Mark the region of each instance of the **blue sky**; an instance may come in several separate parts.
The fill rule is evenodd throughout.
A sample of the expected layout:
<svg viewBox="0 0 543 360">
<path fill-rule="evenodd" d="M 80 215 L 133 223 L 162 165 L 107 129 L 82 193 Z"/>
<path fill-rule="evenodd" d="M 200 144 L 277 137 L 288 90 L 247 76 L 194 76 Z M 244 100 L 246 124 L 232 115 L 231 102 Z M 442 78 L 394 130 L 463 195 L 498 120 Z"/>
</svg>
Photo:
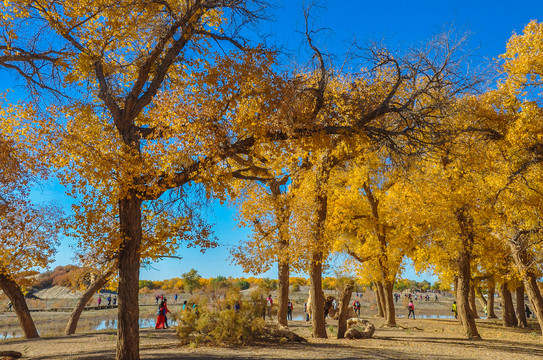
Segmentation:
<svg viewBox="0 0 543 360">
<path fill-rule="evenodd" d="M 362 45 L 370 41 L 382 42 L 395 49 L 402 49 L 422 43 L 435 35 L 452 26 L 460 32 L 468 32 L 470 36 L 468 44 L 473 53 L 473 63 L 479 63 L 494 59 L 505 51 L 506 41 L 515 32 L 520 33 L 528 22 L 541 16 L 543 5 L 540 1 L 501 0 L 445 1 L 431 0 L 407 1 L 370 1 L 322 0 L 311 11 L 315 28 L 329 28 L 317 36 L 317 42 L 322 49 L 341 57 L 349 43 L 355 39 Z M 155 280 L 177 277 L 194 267 L 204 277 L 218 276 L 246 276 L 239 267 L 231 265 L 228 256 L 228 249 L 247 236 L 247 230 L 236 228 L 233 209 L 217 205 L 209 216 L 216 225 L 215 229 L 222 246 L 208 251 L 203 255 L 196 249 L 180 249 L 179 254 L 183 260 L 165 260 L 147 269 L 142 269 L 141 278 Z M 277 7 L 270 13 L 276 20 L 262 25 L 263 31 L 271 34 L 270 41 L 278 42 L 296 55 L 304 53 L 303 37 L 299 32 L 304 30 L 303 2 L 298 0 L 281 0 L 275 2 Z M 36 200 L 58 200 L 68 205 L 71 201 L 64 194 L 61 187 L 52 183 L 35 190 L 33 195 Z M 65 239 L 52 266 L 63 265 L 71 263 L 70 239 Z M 418 276 L 409 268 L 403 277 L 420 280 L 424 278 L 433 281 L 437 278 L 424 274 Z M 5 88 L 13 83 L 0 74 Z M 276 278 L 274 270 L 263 275 Z"/>
</svg>

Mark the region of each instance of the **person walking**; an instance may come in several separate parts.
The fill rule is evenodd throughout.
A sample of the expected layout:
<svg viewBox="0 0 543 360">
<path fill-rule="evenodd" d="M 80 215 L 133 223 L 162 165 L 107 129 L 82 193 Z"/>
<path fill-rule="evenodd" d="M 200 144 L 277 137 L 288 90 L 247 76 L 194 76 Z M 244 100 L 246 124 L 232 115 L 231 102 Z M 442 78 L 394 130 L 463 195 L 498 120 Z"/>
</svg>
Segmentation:
<svg viewBox="0 0 543 360">
<path fill-rule="evenodd" d="M 267 299 L 267 304 L 266 302 L 267 308 L 267 315 L 270 319 L 271 317 L 271 311 L 273 304 L 273 300 L 271 294 L 270 294 Z"/>
<path fill-rule="evenodd" d="M 164 298 L 160 303 L 159 307 L 157 311 L 157 319 L 155 327 L 155 329 L 168 328 L 167 319 L 166 313 L 171 313 L 167 307 L 167 299 Z"/>
<path fill-rule="evenodd" d="M 293 304 L 291 300 L 289 299 L 288 303 L 287 312 L 287 320 L 291 320 L 292 321 Z"/>
<path fill-rule="evenodd" d="M 458 320 L 458 314 L 456 301 L 453 301 L 452 308 L 451 312 L 452 311 L 456 320 L 457 318 Z"/>
<path fill-rule="evenodd" d="M 525 308 L 526 318 L 531 318 L 529 317 L 533 314 L 532 313 L 527 304 L 525 304 Z"/>
<path fill-rule="evenodd" d="M 102 307 L 101 306 L 102 299 L 100 294 L 97 301 L 98 305 L 98 307 Z"/>
<path fill-rule="evenodd" d="M 408 305 L 408 311 L 409 309 L 408 315 L 408 319 L 410 318 L 411 314 L 413 315 L 413 319 L 415 319 L 414 305 L 412 301 L 410 301 Z"/>
<path fill-rule="evenodd" d="M 353 308 L 355 313 L 359 318 L 360 316 L 361 305 L 360 302 L 358 300 L 355 300 L 353 303 Z"/>
</svg>

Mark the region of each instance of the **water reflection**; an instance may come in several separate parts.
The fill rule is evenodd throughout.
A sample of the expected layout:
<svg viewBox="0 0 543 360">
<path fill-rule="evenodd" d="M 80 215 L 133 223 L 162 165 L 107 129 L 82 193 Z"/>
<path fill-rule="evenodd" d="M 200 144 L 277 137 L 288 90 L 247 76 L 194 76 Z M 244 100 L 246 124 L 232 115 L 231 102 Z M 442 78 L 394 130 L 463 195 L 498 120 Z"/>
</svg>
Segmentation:
<svg viewBox="0 0 543 360">
<path fill-rule="evenodd" d="M 114 320 L 108 319 L 100 322 L 94 329 L 95 330 L 100 330 L 117 329 L 118 323 L 117 319 Z M 139 327 L 140 329 L 147 328 L 151 328 L 155 327 L 156 321 L 156 319 L 152 318 L 143 318 L 139 319 Z M 178 322 L 169 319 L 168 324 L 171 326 L 176 326 Z"/>
<path fill-rule="evenodd" d="M 416 315 L 416 318 L 427 319 L 454 319 L 455 317 L 451 315 Z M 396 317 L 400 318 L 404 318 L 407 316 L 405 315 L 398 315 Z"/>
<path fill-rule="evenodd" d="M 112 330 L 117 329 L 118 325 L 118 319 L 106 319 L 99 321 L 98 325 L 82 324 L 78 327 L 79 331 L 90 331 L 94 330 L 98 331 L 105 330 Z M 22 332 L 17 330 L 13 331 L 9 330 L 7 331 L 3 330 L 5 331 L 0 332 L 0 339 L 2 340 L 6 339 L 21 338 L 22 336 Z M 148 328 L 154 328 L 156 323 L 156 319 L 152 318 L 140 318 L 139 321 L 139 329 Z M 50 328 L 38 330 L 39 335 L 42 336 L 49 334 L 57 334 L 62 332 L 63 328 L 55 329 Z M 168 322 L 169 326 L 176 326 L 177 322 L 170 319 Z"/>
</svg>

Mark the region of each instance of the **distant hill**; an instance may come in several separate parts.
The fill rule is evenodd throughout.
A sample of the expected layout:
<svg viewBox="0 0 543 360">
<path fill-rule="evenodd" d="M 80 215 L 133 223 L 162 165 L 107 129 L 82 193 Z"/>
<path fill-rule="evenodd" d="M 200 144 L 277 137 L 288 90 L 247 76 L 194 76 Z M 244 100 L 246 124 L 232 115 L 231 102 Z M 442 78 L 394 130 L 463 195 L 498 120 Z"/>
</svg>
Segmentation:
<svg viewBox="0 0 543 360">
<path fill-rule="evenodd" d="M 79 298 L 82 294 L 82 292 L 78 290 L 74 290 L 67 287 L 61 286 L 54 286 L 38 290 L 31 293 L 31 296 L 40 299 L 44 300 L 61 299 L 75 299 Z"/>
</svg>

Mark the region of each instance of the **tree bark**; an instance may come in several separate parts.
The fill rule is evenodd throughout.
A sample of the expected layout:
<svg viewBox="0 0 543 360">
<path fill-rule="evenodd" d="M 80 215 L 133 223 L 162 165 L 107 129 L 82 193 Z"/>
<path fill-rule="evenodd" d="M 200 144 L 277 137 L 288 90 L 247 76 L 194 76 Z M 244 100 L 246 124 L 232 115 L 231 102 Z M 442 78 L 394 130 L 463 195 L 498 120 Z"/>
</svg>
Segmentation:
<svg viewBox="0 0 543 360">
<path fill-rule="evenodd" d="M 65 331 L 65 335 L 71 335 L 75 333 L 77 327 L 78 321 L 86 305 L 90 300 L 94 294 L 106 284 L 109 278 L 113 273 L 113 269 L 100 276 L 97 280 L 92 283 L 82 295 L 78 301 L 68 321 Z"/>
<path fill-rule="evenodd" d="M 391 326 L 396 326 L 395 315 L 394 301 L 393 294 L 393 283 L 386 281 L 384 284 L 383 288 L 385 303 L 386 317 L 385 315 L 386 321 L 386 325 Z"/>
<path fill-rule="evenodd" d="M 524 328 L 528 327 L 527 320 L 525 312 L 524 289 L 524 287 L 525 286 L 521 285 L 517 287 L 516 292 L 516 310 L 517 312 L 518 324 L 517 324 L 519 328 Z"/>
<path fill-rule="evenodd" d="M 513 258 L 521 275 L 525 287 L 525 291 L 528 296 L 533 309 L 534 314 L 538 320 L 542 334 L 543 334 L 543 297 L 537 283 L 538 278 L 532 268 L 533 261 L 531 256 L 528 251 L 529 245 L 525 237 L 516 235 L 508 240 Z"/>
<path fill-rule="evenodd" d="M 280 261 L 278 265 L 278 324 L 284 326 L 288 325 L 287 317 L 288 309 L 289 285 L 289 263 Z"/>
<path fill-rule="evenodd" d="M 118 314 L 118 329 L 117 352 L 116 356 L 117 360 L 139 360 L 139 301 L 138 297 L 139 287 L 140 257 L 140 247 L 142 234 L 141 211 L 141 201 L 138 197 L 136 191 L 132 189 L 125 198 L 119 201 L 120 228 L 123 239 L 118 258 L 119 274 L 119 278 L 118 297 L 119 301 Z"/>
<path fill-rule="evenodd" d="M 327 251 L 325 235 L 328 206 L 327 186 L 333 161 L 328 150 L 323 156 L 319 162 L 316 169 L 316 212 L 315 210 L 316 220 L 314 226 L 314 239 L 310 271 L 310 288 L 312 300 L 312 323 L 313 327 L 312 332 L 313 337 L 318 338 L 327 338 L 324 310 L 324 295 L 322 289 L 322 272 L 323 262 L 325 258 L 324 252 Z"/>
<path fill-rule="evenodd" d="M 459 312 L 458 307 L 459 290 L 459 279 L 458 277 L 454 277 L 453 284 L 454 282 L 454 295 L 457 305 L 457 313 Z M 457 317 L 461 324 L 462 326 L 463 324 L 462 318 L 458 313 L 458 315 Z"/>
<path fill-rule="evenodd" d="M 490 278 L 488 281 L 488 300 L 487 304 L 488 318 L 492 318 L 496 319 L 498 318 L 496 314 L 495 313 L 495 283 L 494 278 Z"/>
<path fill-rule="evenodd" d="M 343 290 L 340 298 L 339 305 L 338 329 L 337 339 L 341 339 L 344 338 L 345 333 L 347 330 L 347 319 L 348 315 L 349 305 L 354 288 L 354 284 L 348 284 Z"/>
<path fill-rule="evenodd" d="M 456 210 L 456 216 L 458 224 L 460 228 L 460 238 L 462 242 L 457 261 L 458 267 L 457 309 L 466 335 L 471 339 L 480 339 L 481 337 L 478 332 L 474 318 L 469 303 L 470 299 L 471 275 L 471 258 L 474 241 L 473 220 L 469 214 L 469 207 L 464 207 Z"/>
<path fill-rule="evenodd" d="M 384 308 L 385 310 L 384 297 L 384 291 L 383 286 L 381 282 L 377 282 L 376 285 L 376 292 L 377 308 L 378 312 L 376 316 L 385 318 L 385 313 Z"/>
<path fill-rule="evenodd" d="M 289 256 L 288 252 L 289 244 L 289 224 L 290 212 L 288 209 L 288 203 L 281 198 L 281 193 L 280 182 L 275 180 L 271 182 L 270 187 L 274 201 L 274 210 L 278 228 L 278 245 L 279 249 L 278 272 L 278 316 L 277 320 L 279 325 L 288 326 L 287 313 L 288 315 L 289 281 L 290 274 L 289 261 Z"/>
<path fill-rule="evenodd" d="M 536 316 L 543 333 L 543 298 L 537 283 L 537 277 L 531 273 L 524 276 L 524 280 L 525 290 L 530 300 L 533 310 L 534 315 Z"/>
<path fill-rule="evenodd" d="M 470 256 L 466 253 L 461 253 L 459 260 L 458 291 L 457 289 L 457 309 L 465 332 L 468 337 L 472 339 L 481 339 L 477 329 L 474 317 L 469 305 L 470 279 L 471 279 L 470 262 Z"/>
<path fill-rule="evenodd" d="M 39 335 L 29 311 L 28 307 L 23 294 L 18 284 L 4 273 L 0 273 L 0 287 L 8 297 L 12 303 L 13 308 L 17 316 L 25 338 L 29 339 L 32 338 L 38 338 Z"/>
<path fill-rule="evenodd" d="M 312 308 L 312 336 L 316 338 L 327 338 L 324 313 L 324 298 L 322 288 L 322 266 L 323 256 L 322 252 L 318 251 L 312 254 L 310 274 L 310 296 L 312 300 L 311 306 Z"/>
<path fill-rule="evenodd" d="M 502 319 L 504 327 L 513 327 L 517 325 L 517 317 L 516 319 L 512 298 L 511 293 L 508 288 L 508 283 L 504 282 L 501 287 L 502 297 Z"/>
<path fill-rule="evenodd" d="M 470 303 L 470 309 L 475 320 L 476 319 L 480 319 L 480 318 L 477 311 L 475 299 L 475 290 L 473 284 L 470 286 L 469 301 L 470 299 L 469 305 Z"/>
</svg>

